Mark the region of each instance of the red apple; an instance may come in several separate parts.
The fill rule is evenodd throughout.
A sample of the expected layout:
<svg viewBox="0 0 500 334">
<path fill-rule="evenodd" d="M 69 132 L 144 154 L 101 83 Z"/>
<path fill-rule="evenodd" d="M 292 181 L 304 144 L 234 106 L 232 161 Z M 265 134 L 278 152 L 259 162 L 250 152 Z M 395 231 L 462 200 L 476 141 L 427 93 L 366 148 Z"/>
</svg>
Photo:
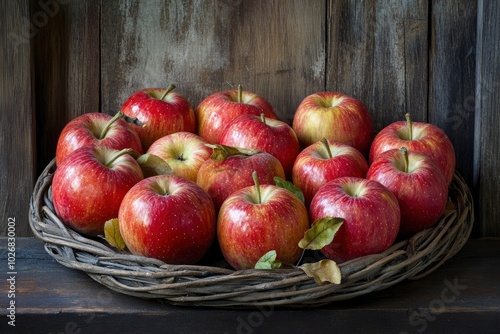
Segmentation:
<svg viewBox="0 0 500 334">
<path fill-rule="evenodd" d="M 306 148 L 298 155 L 293 167 L 292 178 L 293 184 L 303 192 L 307 207 L 316 193 L 323 185 L 336 178 L 348 176 L 364 178 L 368 169 L 367 161 L 361 153 L 353 147 L 331 140 L 322 139 Z"/>
<path fill-rule="evenodd" d="M 407 237 L 435 224 L 444 211 L 448 200 L 448 185 L 443 173 L 432 159 L 421 153 L 404 149 L 392 149 L 377 156 L 371 165 L 367 173 L 366 178 L 380 182 L 393 193 L 398 200 L 401 212 L 400 236 Z"/>
<path fill-rule="evenodd" d="M 217 236 L 223 256 L 232 267 L 238 270 L 253 268 L 260 258 L 269 251 L 275 250 L 277 254 L 277 261 L 289 264 L 296 264 L 302 253 L 302 249 L 297 245 L 309 227 L 308 214 L 306 208 L 300 199 L 291 192 L 275 185 L 260 185 L 257 181 L 255 185 L 243 188 L 230 195 L 224 202 L 220 210 L 217 223 Z"/>
<path fill-rule="evenodd" d="M 268 153 L 276 157 L 281 163 L 285 171 L 286 177 L 290 179 L 294 161 L 300 151 L 299 143 L 296 135 L 293 129 L 286 123 L 279 120 L 266 118 L 263 113 L 259 116 L 246 114 L 236 118 L 227 126 L 220 139 L 219 143 L 223 145 L 253 149 L 257 149 Z"/>
<path fill-rule="evenodd" d="M 285 178 L 283 167 L 277 158 L 268 153 L 255 150 L 238 149 L 231 147 L 219 145 L 215 145 L 212 156 L 203 163 L 198 172 L 197 179 L 197 183 L 205 190 L 209 193 L 213 200 L 217 211 L 226 198 L 235 191 L 254 184 L 252 177 L 252 171 L 257 171 L 260 184 L 274 184 L 274 177 Z"/>
<path fill-rule="evenodd" d="M 120 207 L 118 218 L 120 233 L 128 249 L 134 254 L 158 259 L 171 264 L 193 264 L 200 260 L 208 250 L 215 238 L 216 228 L 216 218 L 213 204 L 209 195 L 195 183 L 185 178 L 174 175 L 160 175 L 147 178 L 136 184 L 125 196 Z"/>
<path fill-rule="evenodd" d="M 196 133 L 196 119 L 194 111 L 188 100 L 180 94 L 172 91 L 176 85 L 171 85 L 167 89 L 159 88 L 145 88 L 134 93 L 126 100 L 122 106 L 121 111 L 128 116 L 136 118 L 146 126 L 134 126 L 141 140 L 145 152 L 154 141 L 166 135 L 173 133 L 183 131 Z"/>
<path fill-rule="evenodd" d="M 155 155 L 163 159 L 171 167 L 174 174 L 184 177 L 194 182 L 196 182 L 197 173 L 202 164 L 212 155 L 212 149 L 206 145 L 206 143 L 202 138 L 195 134 L 190 132 L 176 132 L 156 140 L 150 147 L 147 152 Z"/>
<path fill-rule="evenodd" d="M 198 123 L 198 134 L 208 142 L 214 144 L 218 144 L 221 136 L 226 127 L 232 120 L 238 116 L 246 114 L 259 115 L 263 114 L 268 118 L 276 119 L 277 117 L 270 103 L 262 97 L 249 91 L 243 90 L 239 85 L 237 90 L 230 90 L 214 93 L 204 99 L 198 106 L 195 111 Z"/>
<path fill-rule="evenodd" d="M 400 209 L 397 199 L 388 189 L 378 182 L 361 178 L 351 177 L 342 177 L 331 181 L 318 190 L 312 201 L 309 209 L 310 221 L 315 222 L 318 218 L 333 217 L 343 218 L 344 222 L 337 232 L 332 242 L 320 250 L 323 254 L 337 262 L 342 262 L 363 256 L 382 252 L 392 245 L 398 234 L 400 223 Z"/>
<path fill-rule="evenodd" d="M 60 165 L 62 162 L 70 153 L 83 146 L 94 145 L 92 146 L 101 145 L 120 150 L 126 148 L 130 148 L 139 153 L 143 153 L 140 138 L 133 128 L 122 119 L 122 114 L 118 113 L 113 117 L 107 114 L 101 113 L 88 113 L 77 117 L 68 122 L 59 136 L 56 149 L 56 164 Z"/>
<path fill-rule="evenodd" d="M 387 126 L 380 131 L 374 139 L 370 150 L 369 159 L 370 165 L 377 156 L 386 151 L 392 149 L 399 149 L 404 146 L 410 151 L 415 151 L 423 153 L 433 159 L 443 172 L 449 186 L 451 182 L 455 171 L 456 159 L 453 145 L 443 130 L 433 124 L 422 122 L 412 122 L 409 114 L 406 115 L 407 120 L 395 122 Z"/>
<path fill-rule="evenodd" d="M 66 157 L 56 170 L 53 177 L 52 186 L 53 203 L 56 213 L 64 223 L 78 232 L 92 237 L 104 233 L 104 225 L 107 220 L 117 217 L 120 204 L 124 196 L 133 185 L 143 179 L 143 174 L 138 163 L 129 153 L 130 149 L 125 149 L 120 151 L 101 145 L 97 146 L 85 146 L 78 149 Z"/>
<path fill-rule="evenodd" d="M 373 121 L 369 112 L 362 102 L 357 99 L 338 92 L 319 92 L 305 97 L 298 107 L 295 113 L 292 126 L 296 133 L 302 148 L 304 148 L 314 143 L 319 141 L 323 138 L 330 139 L 352 146 L 361 152 L 362 154 L 367 155 L 369 151 L 371 143 L 374 137 L 374 128 Z"/>
</svg>

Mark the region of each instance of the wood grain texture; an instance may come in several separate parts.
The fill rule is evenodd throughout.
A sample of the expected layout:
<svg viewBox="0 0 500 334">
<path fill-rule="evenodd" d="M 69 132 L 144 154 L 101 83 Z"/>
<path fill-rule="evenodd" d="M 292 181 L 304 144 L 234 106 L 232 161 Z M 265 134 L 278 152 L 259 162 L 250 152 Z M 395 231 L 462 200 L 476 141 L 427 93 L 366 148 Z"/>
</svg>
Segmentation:
<svg viewBox="0 0 500 334">
<path fill-rule="evenodd" d="M 290 123 L 296 108 L 305 95 L 324 88 L 324 3 L 304 1 L 285 2 L 281 1 L 216 1 L 192 1 L 174 2 L 150 1 L 141 4 L 112 1 L 103 3 L 102 14 L 102 111 L 117 110 L 129 95 L 140 88 L 160 86 L 165 87 L 172 82 L 177 85 L 176 91 L 186 96 L 194 107 L 205 97 L 215 92 L 235 88 L 237 84 L 266 98 L 276 109 L 279 116 Z"/>
<path fill-rule="evenodd" d="M 498 47 L 500 43 L 500 3 L 492 0 L 479 0 L 478 13 L 478 21 L 479 29 L 477 55 L 477 69 L 478 73 L 476 84 L 476 127 L 475 146 L 476 150 L 475 161 L 475 181 L 478 186 L 478 200 L 481 235 L 490 236 L 500 236 L 500 191 L 500 165 L 499 161 L 500 153 L 499 137 L 500 127 L 500 115 L 498 108 L 500 101 L 500 51 Z"/>
<path fill-rule="evenodd" d="M 175 307 L 124 295 L 105 288 L 80 271 L 68 269 L 55 261 L 47 254 L 39 240 L 31 238 L 19 238 L 17 242 L 16 313 L 16 333 L 140 333 L 146 328 L 151 332 L 208 333 L 332 333 L 332 328 L 341 333 L 413 333 L 417 332 L 442 333 L 497 333 L 500 310 L 500 284 L 497 278 L 500 274 L 499 239 L 470 240 L 459 253 L 430 275 L 416 281 L 404 281 L 390 288 L 361 297 L 316 308 L 290 309 L 274 307 L 241 309 L 226 309 Z M 7 260 L 5 239 L 0 239 L 0 259 L 4 264 Z M 14 333 L 5 320 L 0 323 L 0 332 L 5 333 Z M 0 316 L 6 320 L 7 308 L 1 307 Z M 8 301 L 4 293 L 2 301 Z"/>
<path fill-rule="evenodd" d="M 32 67 L 31 46 L 30 12 L 29 1 L 0 1 L 0 50 L 2 50 L 0 58 L 0 177 L 0 235 L 7 235 L 8 222 L 15 222 L 15 234 L 19 236 L 29 235 L 28 217 L 29 197 L 32 191 L 35 179 L 36 158 L 35 139 L 35 121 L 32 97 L 32 80 L 31 71 Z"/>
<path fill-rule="evenodd" d="M 443 128 L 456 148 L 458 170 L 465 178 L 474 193 L 478 213 L 477 236 L 500 236 L 500 226 L 496 221 L 499 215 L 498 138 L 499 117 L 495 111 L 499 94 L 499 11 L 497 2 L 489 0 L 417 0 L 413 1 L 397 0 L 361 1 L 353 0 L 298 0 L 254 1 L 232 0 L 209 1 L 199 0 L 177 1 L 149 0 L 144 2 L 115 0 L 105 1 L 20 0 L 0 2 L 0 18 L 2 55 L 0 59 L 1 133 L 2 174 L 0 178 L 1 211 L 0 236 L 6 233 L 6 217 L 15 216 L 20 222 L 19 235 L 30 235 L 25 221 L 28 198 L 36 176 L 54 156 L 58 134 L 69 120 L 84 113 L 98 111 L 114 114 L 129 95 L 140 88 L 176 84 L 176 90 L 187 97 L 194 107 L 205 97 L 214 92 L 233 88 L 238 84 L 270 100 L 280 118 L 290 123 L 297 106 L 305 96 L 320 90 L 338 90 L 358 98 L 366 104 L 374 117 L 376 131 L 410 111 L 416 121 L 429 121 Z"/>
<path fill-rule="evenodd" d="M 469 1 L 452 0 L 448 1 L 432 1 L 432 31 L 430 45 L 429 109 L 429 121 L 443 129 L 454 144 L 457 162 L 457 169 L 464 177 L 468 184 L 472 184 L 473 153 L 474 129 L 475 81 L 476 45 L 476 25 L 477 1 Z"/>
<path fill-rule="evenodd" d="M 428 47 L 428 1 L 367 1 L 341 0 L 343 1 L 328 1 L 328 47 L 326 89 L 342 92 L 360 99 L 369 109 L 374 119 L 376 131 L 380 131 L 385 125 L 398 120 L 404 120 L 405 113 L 410 112 L 415 120 L 426 121 L 427 117 Z"/>
<path fill-rule="evenodd" d="M 99 46 L 100 21 L 99 17 L 100 5 L 100 0 L 59 2 L 49 2 L 53 5 L 48 9 L 41 5 L 46 2 L 33 1 L 34 13 L 46 13 L 47 19 L 44 25 L 39 28 L 35 38 L 35 74 L 38 140 L 37 145 L 38 150 L 39 172 L 54 157 L 58 137 L 64 125 L 72 119 L 84 113 L 100 111 L 99 80 L 100 61 Z"/>
<path fill-rule="evenodd" d="M 275 108 L 279 118 L 291 124 L 296 109 L 304 97 L 311 94 L 325 89 L 326 51 L 325 53 L 326 3 L 319 1 L 267 1 L 242 1 L 241 8 L 233 26 L 233 33 L 231 37 L 231 59 L 228 70 L 224 75 L 230 82 L 241 83 L 266 98 Z"/>
<path fill-rule="evenodd" d="M 166 87 L 172 83 L 177 86 L 176 91 L 185 96 L 194 106 L 207 94 L 224 86 L 223 70 L 228 66 L 230 54 L 228 43 L 229 35 L 232 28 L 232 19 L 237 13 L 237 7 L 226 1 L 216 2 L 185 1 L 179 2 L 149 1 L 140 5 L 136 2 L 107 1 L 103 3 L 102 14 L 101 52 L 102 56 L 102 109 L 106 112 L 119 109 L 128 96 L 137 90 L 148 87 Z"/>
</svg>

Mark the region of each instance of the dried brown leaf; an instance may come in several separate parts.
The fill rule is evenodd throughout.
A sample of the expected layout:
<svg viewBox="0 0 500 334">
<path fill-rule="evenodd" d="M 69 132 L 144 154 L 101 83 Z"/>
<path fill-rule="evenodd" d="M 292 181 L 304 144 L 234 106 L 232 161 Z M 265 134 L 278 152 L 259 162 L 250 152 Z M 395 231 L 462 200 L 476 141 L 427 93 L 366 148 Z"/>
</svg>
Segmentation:
<svg viewBox="0 0 500 334">
<path fill-rule="evenodd" d="M 326 259 L 313 263 L 306 263 L 298 267 L 304 271 L 308 276 L 313 278 L 318 285 L 323 285 L 326 281 L 334 284 L 341 284 L 341 273 L 340 269 L 336 263 L 333 260 Z"/>
</svg>

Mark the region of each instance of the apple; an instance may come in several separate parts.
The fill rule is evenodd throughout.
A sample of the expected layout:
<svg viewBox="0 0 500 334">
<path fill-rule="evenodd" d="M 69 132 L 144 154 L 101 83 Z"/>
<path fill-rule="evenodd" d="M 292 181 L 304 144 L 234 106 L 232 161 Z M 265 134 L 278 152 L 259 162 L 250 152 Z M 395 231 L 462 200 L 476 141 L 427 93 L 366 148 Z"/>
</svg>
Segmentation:
<svg viewBox="0 0 500 334">
<path fill-rule="evenodd" d="M 119 209 L 118 222 L 120 233 L 127 248 L 134 254 L 158 259 L 170 264 L 193 264 L 199 261 L 209 249 L 215 237 L 216 231 L 216 220 L 214 206 L 209 195 L 194 182 L 180 176 L 163 174 L 144 179 L 133 186 L 125 196 Z"/>
<path fill-rule="evenodd" d="M 173 91 L 176 85 L 170 85 L 167 89 L 159 88 L 147 88 L 134 92 L 123 104 L 121 110 L 125 115 L 136 118 L 146 126 L 133 126 L 141 139 L 143 150 L 146 151 L 154 141 L 166 135 L 176 132 L 184 131 L 189 132 L 196 132 L 196 117 L 193 108 L 187 99 L 181 95 Z"/>
<path fill-rule="evenodd" d="M 163 159 L 171 168 L 174 174 L 184 177 L 196 183 L 196 180 L 198 171 L 201 166 L 212 154 L 212 150 L 203 139 L 194 133 L 181 131 L 165 136 L 155 141 L 149 148 L 147 152 L 155 155 Z"/>
<path fill-rule="evenodd" d="M 253 268 L 260 258 L 269 251 L 275 250 L 277 254 L 277 261 L 288 264 L 296 264 L 302 253 L 302 249 L 297 245 L 309 227 L 308 213 L 305 206 L 299 198 L 291 192 L 283 188 L 271 184 L 261 185 L 256 180 L 254 185 L 243 188 L 230 195 L 221 206 L 217 222 L 217 237 L 223 256 L 232 267 L 238 270 Z M 257 172 L 253 176 L 257 178 Z"/>
<path fill-rule="evenodd" d="M 412 151 L 403 148 L 389 150 L 377 156 L 368 170 L 366 178 L 381 183 L 395 195 L 398 201 L 401 213 L 400 236 L 408 237 L 435 224 L 444 211 L 448 200 L 448 185 L 443 173 L 434 161 L 423 153 Z"/>
<path fill-rule="evenodd" d="M 381 130 L 374 139 L 369 154 L 369 163 L 371 164 L 377 156 L 386 151 L 392 149 L 399 149 L 402 147 L 406 147 L 408 151 L 415 151 L 423 153 L 434 160 L 443 172 L 449 186 L 451 182 L 455 171 L 456 160 L 454 148 L 452 143 L 444 131 L 438 127 L 432 124 L 424 122 L 412 122 L 410 115 L 406 113 L 406 121 L 398 121 L 390 124 Z"/>
<path fill-rule="evenodd" d="M 274 184 L 274 177 L 285 178 L 283 167 L 277 158 L 268 153 L 256 150 L 252 150 L 230 147 L 222 145 L 213 145 L 213 155 L 203 163 L 198 172 L 197 179 L 197 184 L 206 191 L 207 191 L 213 200 L 217 211 L 228 196 L 235 191 L 254 184 L 252 177 L 252 171 L 257 171 L 260 184 Z"/>
<path fill-rule="evenodd" d="M 130 148 L 139 153 L 143 153 L 140 139 L 138 135 L 127 122 L 122 119 L 123 114 L 118 113 L 113 117 L 107 114 L 101 113 L 88 113 L 79 116 L 69 121 L 63 129 L 59 136 L 56 148 L 56 164 L 60 165 L 62 162 L 70 153 L 83 146 L 92 145 L 102 145 L 119 150 L 127 148 Z"/>
<path fill-rule="evenodd" d="M 354 177 L 342 177 L 333 180 L 321 187 L 313 198 L 309 209 L 310 221 L 314 222 L 320 218 L 331 217 L 337 217 L 345 220 L 335 235 L 332 242 L 321 249 L 322 254 L 337 262 L 343 262 L 363 256 L 382 252 L 392 245 L 398 234 L 400 223 L 400 208 L 397 200 L 390 190 L 378 182 L 366 179 Z"/>
<path fill-rule="evenodd" d="M 331 92 L 327 91 L 312 94 L 304 98 L 298 107 L 294 115 L 292 126 L 296 133 L 302 148 L 306 147 L 321 140 L 322 138 L 331 139 L 353 147 L 360 151 L 363 155 L 367 156 L 374 136 L 374 127 L 372 118 L 368 110 L 362 102 L 357 99 L 339 92 Z"/>
<path fill-rule="evenodd" d="M 229 123 L 222 134 L 219 143 L 223 145 L 253 149 L 257 149 L 268 153 L 276 157 L 281 163 L 285 171 L 286 178 L 290 179 L 293 165 L 296 158 L 300 151 L 299 143 L 296 135 L 291 126 L 281 120 L 266 118 L 263 113 L 259 116 L 246 114 L 239 116 Z"/>
<path fill-rule="evenodd" d="M 218 144 L 221 136 L 226 127 L 232 120 L 238 116 L 246 114 L 259 115 L 263 114 L 268 118 L 276 119 L 277 117 L 271 104 L 262 97 L 252 92 L 241 89 L 243 88 L 239 85 L 237 90 L 230 90 L 213 93 L 200 102 L 195 111 L 198 124 L 197 133 L 209 143 L 214 144 Z"/>
<path fill-rule="evenodd" d="M 58 216 L 65 224 L 81 234 L 92 236 L 96 236 L 104 233 L 104 225 L 107 220 L 117 217 L 121 201 L 130 188 L 144 178 L 141 168 L 137 162 L 130 154 L 130 149 L 117 150 L 101 145 L 97 146 L 84 146 L 74 151 L 65 158 L 55 171 L 52 182 L 52 192 L 54 209 Z"/>
<path fill-rule="evenodd" d="M 292 173 L 292 180 L 295 186 L 299 188 L 303 193 L 307 207 L 316 193 L 323 185 L 336 178 L 348 176 L 364 178 L 368 169 L 368 165 L 364 156 L 357 150 L 354 147 L 323 138 L 323 139 L 309 146 L 300 152 L 295 161 Z"/>
</svg>

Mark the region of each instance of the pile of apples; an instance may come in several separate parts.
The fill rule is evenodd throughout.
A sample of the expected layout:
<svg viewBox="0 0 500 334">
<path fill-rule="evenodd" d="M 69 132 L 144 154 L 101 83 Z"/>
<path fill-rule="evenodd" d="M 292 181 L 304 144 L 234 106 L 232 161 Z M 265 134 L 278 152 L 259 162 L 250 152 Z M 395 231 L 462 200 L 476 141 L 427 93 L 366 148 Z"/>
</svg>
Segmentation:
<svg viewBox="0 0 500 334">
<path fill-rule="evenodd" d="M 173 91 L 174 85 L 166 89 L 150 88 L 137 91 L 127 99 L 114 117 L 103 113 L 89 113 L 71 120 L 61 132 L 56 149 L 56 169 L 52 183 L 53 204 L 57 214 L 65 224 L 78 232 L 91 237 L 103 235 L 107 223 L 116 224 L 114 231 L 131 253 L 159 259 L 172 264 L 194 264 L 201 260 L 215 244 L 229 264 L 236 269 L 253 268 L 266 253 L 275 251 L 277 262 L 294 265 L 304 251 L 300 245 L 304 238 L 320 239 L 326 229 L 335 230 L 319 248 L 324 255 L 337 262 L 384 251 L 398 238 L 406 238 L 436 223 L 445 209 L 448 199 L 448 191 L 455 169 L 455 154 L 452 143 L 441 129 L 429 123 L 412 122 L 410 118 L 389 124 L 376 135 L 370 113 L 359 100 L 338 92 L 319 92 L 305 97 L 295 112 L 292 125 L 280 120 L 270 103 L 255 93 L 238 88 L 214 93 L 206 98 L 194 109 L 185 97 Z M 326 228 L 318 223 L 326 218 L 340 219 L 340 223 Z"/>
</svg>

